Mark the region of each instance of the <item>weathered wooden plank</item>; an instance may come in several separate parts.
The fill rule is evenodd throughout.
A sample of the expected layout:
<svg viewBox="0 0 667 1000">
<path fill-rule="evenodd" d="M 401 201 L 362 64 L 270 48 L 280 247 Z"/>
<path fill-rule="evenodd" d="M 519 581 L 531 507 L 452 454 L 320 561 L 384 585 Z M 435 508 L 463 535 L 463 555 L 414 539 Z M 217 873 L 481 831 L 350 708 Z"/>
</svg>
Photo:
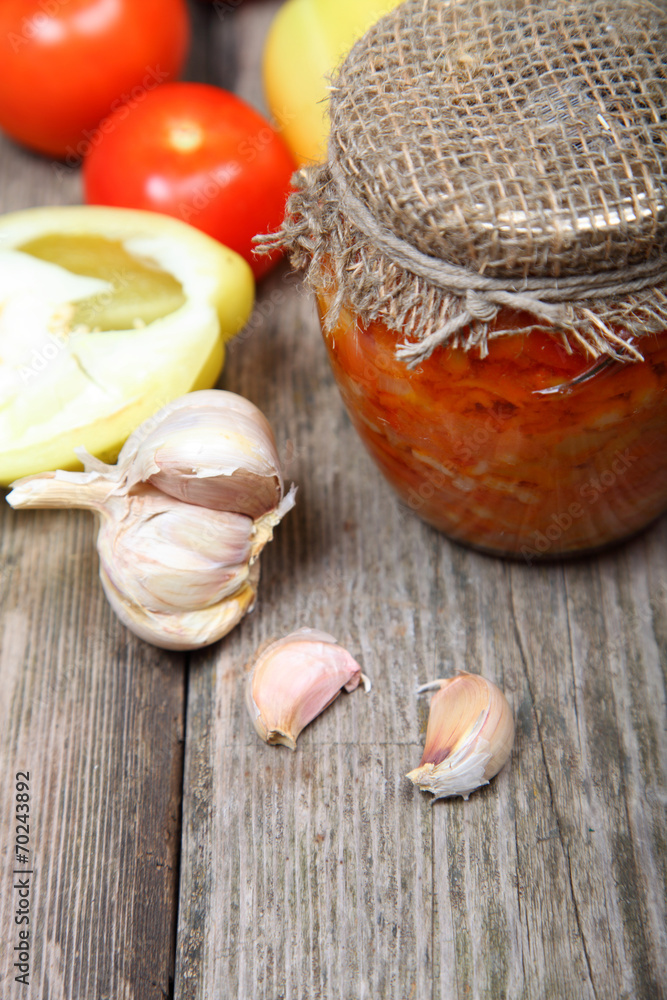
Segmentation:
<svg viewBox="0 0 667 1000">
<path fill-rule="evenodd" d="M 80 512 L 13 512 L 0 497 L 0 860 L 3 871 L 0 898 L 0 996 L 44 1000 L 103 1000 L 160 1000 L 170 994 L 173 966 L 180 817 L 185 659 L 156 650 L 132 638 L 111 614 L 98 583 L 93 518 Z M 79 173 L 18 149 L 0 137 L 0 210 L 14 210 L 40 204 L 77 203 L 80 199 Z M 15 849 L 14 776 L 20 769 L 30 771 L 30 986 L 15 982 L 14 949 L 22 926 L 13 922 L 19 898 L 12 879 Z"/>
<path fill-rule="evenodd" d="M 543 977 L 551 965 L 540 958 L 534 995 L 646 997 L 661 996 L 665 985 L 664 948 L 664 813 L 646 795 L 653 783 L 665 790 L 664 689 L 654 635 L 646 627 L 646 614 L 636 617 L 642 603 L 647 547 L 664 552 L 664 521 L 641 539 L 600 558 L 532 572 L 523 567 L 511 568 L 512 610 L 534 732 L 538 738 L 542 760 L 535 758 L 535 785 L 552 812 L 552 828 L 531 835 L 535 813 L 524 783 L 516 785 L 517 806 L 523 804 L 522 830 L 517 819 L 517 847 L 534 852 L 528 866 L 522 857 L 519 870 L 534 877 L 540 870 L 533 841 L 552 837 L 554 871 L 546 888 L 553 901 L 565 903 L 574 920 L 571 947 L 579 961 L 570 969 L 557 961 L 558 983 Z M 638 745 L 660 732 L 654 741 L 653 774 L 642 773 Z M 629 700 L 643 703 L 633 717 L 622 705 Z M 531 750 L 527 746 L 522 753 L 522 770 Z M 565 933 L 562 920 L 553 925 L 558 934 Z M 643 636 L 634 627 L 641 620 Z M 580 981 L 570 978 L 576 968 Z"/>
<path fill-rule="evenodd" d="M 394 636 L 406 637 L 418 650 L 422 639 L 414 634 L 413 608 L 425 583 L 408 560 L 403 581 L 379 580 L 377 550 L 364 544 L 372 508 L 372 535 L 380 548 L 388 540 L 391 518 L 383 529 L 382 517 L 396 507 L 365 455 L 357 449 L 355 462 L 367 492 L 344 489 L 351 431 L 329 378 L 311 303 L 287 283 L 284 271 L 264 283 L 263 302 L 279 290 L 286 296 L 279 309 L 254 324 L 253 333 L 231 351 L 225 384 L 259 402 L 276 427 L 290 477 L 299 484 L 299 500 L 263 556 L 263 575 L 256 611 L 216 649 L 201 654 L 190 675 L 184 807 L 184 843 L 176 996 L 302 997 L 355 996 L 417 997 L 429 994 L 428 956 L 431 946 L 431 876 L 425 865 L 431 836 L 430 808 L 416 796 L 403 774 L 419 759 L 417 699 L 413 695 L 419 655 L 413 649 L 403 663 L 388 646 Z M 374 691 L 343 696 L 301 736 L 297 753 L 264 746 L 255 736 L 243 702 L 244 665 L 262 640 L 307 624 L 328 629 L 355 653 L 374 682 Z M 373 618 L 371 595 L 379 589 L 387 598 L 387 606 Z M 406 538 L 422 529 L 413 521 Z"/>
<path fill-rule="evenodd" d="M 2 550 L 0 671 L 3 695 L 0 740 L 2 820 L 0 842 L 4 888 L 1 897 L 0 991 L 3 997 L 68 998 L 72 997 L 161 998 L 168 995 L 173 968 L 173 933 L 178 855 L 184 667 L 182 658 L 166 655 L 132 638 L 113 617 L 98 585 L 92 521 L 73 513 L 15 513 L 6 508 L 0 515 Z M 13 946 L 18 943 L 14 915 L 18 900 L 11 881 L 15 839 L 14 774 L 22 770 L 30 771 L 31 948 L 30 991 L 14 981 Z"/>
</svg>

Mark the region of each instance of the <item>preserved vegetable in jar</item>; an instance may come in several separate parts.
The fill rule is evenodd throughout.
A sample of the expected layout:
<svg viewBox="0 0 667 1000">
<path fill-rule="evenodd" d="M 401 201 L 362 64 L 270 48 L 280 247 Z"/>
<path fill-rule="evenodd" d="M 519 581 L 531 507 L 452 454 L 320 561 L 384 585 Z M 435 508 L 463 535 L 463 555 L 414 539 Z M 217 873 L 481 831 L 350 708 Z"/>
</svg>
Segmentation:
<svg viewBox="0 0 667 1000">
<path fill-rule="evenodd" d="M 331 366 L 352 422 L 377 464 L 408 508 L 452 538 L 490 553 L 535 560 L 589 552 L 636 534 L 667 508 L 667 10 L 647 0 L 557 0 L 549 5 L 518 0 L 408 0 L 379 21 L 354 47 L 340 68 L 331 92 L 329 162 L 299 171 L 280 232 L 264 238 L 264 247 L 285 246 L 317 296 Z"/>
<path fill-rule="evenodd" d="M 525 561 L 591 551 L 638 532 L 667 507 L 667 331 L 656 336 L 643 346 L 644 361 L 626 364 L 610 359 L 594 362 L 581 351 L 568 352 L 543 331 L 531 330 L 491 341 L 485 359 L 456 347 L 436 352 L 411 371 L 395 355 L 396 334 L 379 322 L 363 326 L 343 309 L 334 328 L 324 333 L 333 372 L 350 418 L 375 461 L 408 508 L 451 537 L 488 552 L 523 557 Z M 326 311 L 326 299 L 320 298 L 320 309 Z"/>
</svg>

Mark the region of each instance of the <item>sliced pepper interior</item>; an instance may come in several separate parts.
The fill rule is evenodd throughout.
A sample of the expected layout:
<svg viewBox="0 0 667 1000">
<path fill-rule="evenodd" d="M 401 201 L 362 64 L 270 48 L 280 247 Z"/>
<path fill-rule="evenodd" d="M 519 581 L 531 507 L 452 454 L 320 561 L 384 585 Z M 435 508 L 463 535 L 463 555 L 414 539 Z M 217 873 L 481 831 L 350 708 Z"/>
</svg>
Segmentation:
<svg viewBox="0 0 667 1000">
<path fill-rule="evenodd" d="M 31 240 L 15 248 L 43 261 L 58 265 L 75 274 L 103 280 L 111 285 L 111 290 L 102 292 L 77 302 L 71 320 L 71 327 L 83 326 L 104 331 L 135 329 L 175 312 L 186 302 L 182 284 L 155 261 L 131 254 L 120 241 L 93 234 L 65 234 L 51 233 Z"/>
<path fill-rule="evenodd" d="M 74 449 L 82 447 L 105 461 L 114 461 L 125 439 L 138 425 L 171 400 L 195 389 L 210 388 L 216 383 L 224 361 L 224 343 L 246 324 L 254 301 L 254 282 L 250 268 L 239 255 L 197 230 L 177 220 L 155 213 L 89 206 L 32 209 L 0 217 L 0 485 L 6 485 L 23 476 L 48 470 L 81 468 Z"/>
</svg>

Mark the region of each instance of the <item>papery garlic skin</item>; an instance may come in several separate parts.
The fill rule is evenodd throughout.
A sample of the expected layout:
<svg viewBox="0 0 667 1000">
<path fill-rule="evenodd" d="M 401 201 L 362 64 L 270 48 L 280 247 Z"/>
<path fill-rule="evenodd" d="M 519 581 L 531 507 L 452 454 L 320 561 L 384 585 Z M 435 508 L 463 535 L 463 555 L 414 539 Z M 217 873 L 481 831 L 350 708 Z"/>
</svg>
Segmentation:
<svg viewBox="0 0 667 1000">
<path fill-rule="evenodd" d="M 302 729 L 335 700 L 343 688 L 350 693 L 362 682 L 366 690 L 370 690 L 370 682 L 352 656 L 329 633 L 304 627 L 270 644 L 258 652 L 246 685 L 246 704 L 255 729 L 261 739 L 270 744 L 280 744 L 296 751 L 296 741 Z"/>
<path fill-rule="evenodd" d="M 167 405 L 147 423 L 146 431 L 132 436 L 119 455 L 119 465 L 125 466 L 128 486 L 141 482 L 150 482 L 164 493 L 189 503 L 247 515 L 257 518 L 275 508 L 282 496 L 283 484 L 275 441 L 270 425 L 260 410 L 249 401 L 233 393 L 220 390 L 200 390 Z M 196 449 L 192 445 L 192 430 L 195 423 L 197 431 Z"/>
<path fill-rule="evenodd" d="M 436 798 L 462 796 L 466 801 L 471 793 L 495 776 L 509 759 L 514 741 L 515 730 L 512 712 L 505 696 L 495 684 L 476 674 L 460 672 L 457 676 L 432 682 L 419 688 L 419 692 L 438 687 L 430 706 L 425 747 L 420 766 L 406 776 L 423 790 L 431 793 Z"/>
<path fill-rule="evenodd" d="M 92 510 L 99 518 L 98 546 L 101 581 L 108 599 L 121 621 L 141 638 L 165 649 L 194 649 L 212 643 L 230 631 L 254 605 L 259 577 L 259 555 L 284 515 L 295 505 L 295 486 L 284 496 L 274 437 L 265 418 L 252 403 L 232 393 L 210 389 L 174 401 L 139 428 L 126 443 L 114 467 L 78 450 L 85 472 L 50 472 L 27 477 L 14 483 L 7 500 L 13 507 L 75 507 Z M 169 460 L 151 462 L 150 446 L 170 448 Z M 179 474 L 185 483 L 181 491 L 190 502 L 175 497 Z M 258 515 L 237 512 L 239 507 L 256 510 Z"/>
</svg>

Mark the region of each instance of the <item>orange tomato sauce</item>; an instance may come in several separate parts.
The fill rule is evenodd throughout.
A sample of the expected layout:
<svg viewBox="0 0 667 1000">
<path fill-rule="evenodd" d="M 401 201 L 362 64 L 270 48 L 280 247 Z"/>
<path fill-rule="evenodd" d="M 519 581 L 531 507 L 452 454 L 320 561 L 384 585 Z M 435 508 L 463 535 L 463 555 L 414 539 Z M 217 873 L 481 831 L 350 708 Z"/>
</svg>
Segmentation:
<svg viewBox="0 0 667 1000">
<path fill-rule="evenodd" d="M 335 329 L 324 334 L 333 371 L 350 418 L 375 461 L 404 503 L 424 520 L 453 538 L 485 551 L 532 561 L 601 548 L 638 532 L 667 508 L 667 332 L 642 337 L 639 346 L 645 361 L 612 362 L 583 382 L 553 393 L 539 394 L 587 373 L 598 363 L 578 349 L 569 351 L 552 336 L 530 326 L 530 316 L 514 317 L 525 324 L 525 332 L 490 339 L 488 356 L 460 349 L 439 348 L 413 371 L 395 356 L 399 335 L 378 322 L 363 326 L 344 311 Z"/>
</svg>

